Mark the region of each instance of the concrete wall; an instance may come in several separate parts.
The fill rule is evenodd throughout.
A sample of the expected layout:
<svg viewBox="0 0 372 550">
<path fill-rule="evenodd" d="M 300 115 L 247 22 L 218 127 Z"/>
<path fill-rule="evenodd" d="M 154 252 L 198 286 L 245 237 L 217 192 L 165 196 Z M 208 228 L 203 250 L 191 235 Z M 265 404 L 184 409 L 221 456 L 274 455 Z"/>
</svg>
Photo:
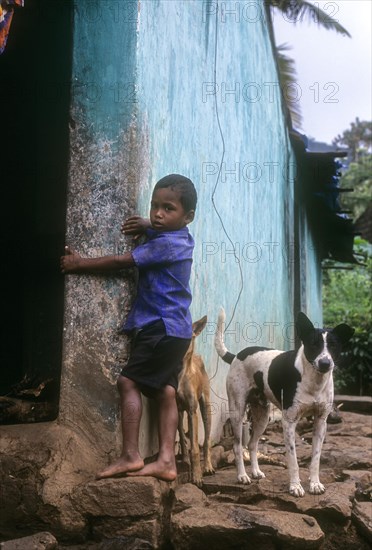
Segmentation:
<svg viewBox="0 0 372 550">
<path fill-rule="evenodd" d="M 211 379 L 213 408 L 213 439 L 218 440 L 222 424 L 228 416 L 225 386 L 227 366 L 217 359 L 213 347 L 213 335 L 219 306 L 224 305 L 229 325 L 226 341 L 233 352 L 252 344 L 289 349 L 293 346 L 294 266 L 294 159 L 283 114 L 269 29 L 263 2 L 222 2 L 217 11 L 217 2 L 186 1 L 96 2 L 82 0 L 75 3 L 71 127 L 71 153 L 67 227 L 67 241 L 81 253 L 91 255 L 131 249 L 131 241 L 120 236 L 120 222 L 134 211 L 146 216 L 153 185 L 161 177 L 172 172 L 182 173 L 193 179 L 198 190 L 199 200 L 196 218 L 190 228 L 196 240 L 195 258 L 192 282 L 193 297 L 192 312 L 194 320 L 207 313 L 209 323 L 198 343 Z M 115 381 L 127 354 L 127 339 L 118 336 L 116 330 L 129 308 L 133 292 L 133 277 L 131 273 L 111 278 L 69 276 L 66 282 L 64 350 L 60 422 L 86 434 L 109 458 L 118 452 L 118 413 Z M 141 434 L 143 452 L 151 455 L 157 448 L 151 405 L 146 404 Z M 312 277 L 318 273 L 311 254 L 307 256 L 307 273 Z"/>
<path fill-rule="evenodd" d="M 128 249 L 130 245 L 121 238 L 120 227 L 122 220 L 134 210 L 140 161 L 138 150 L 139 140 L 134 119 L 134 103 L 121 100 L 126 86 L 135 82 L 136 64 L 136 19 L 130 18 L 121 25 L 116 21 L 114 12 L 109 9 L 118 3 L 82 1 L 74 4 L 70 140 L 70 159 L 66 242 L 83 255 L 110 254 Z M 126 355 L 126 341 L 116 333 L 121 320 L 128 308 L 133 288 L 133 275 L 129 274 L 110 278 L 70 276 L 66 278 L 64 344 L 63 366 L 59 422 L 87 436 L 95 446 L 110 457 L 118 452 L 116 441 L 118 412 L 115 382 Z"/>
<path fill-rule="evenodd" d="M 139 205 L 141 213 L 146 214 L 153 183 L 160 177 L 171 172 L 185 173 L 193 179 L 198 189 L 199 201 L 196 218 L 190 228 L 196 240 L 195 258 L 192 283 L 193 296 L 192 313 L 194 320 L 207 313 L 209 322 L 197 345 L 204 358 L 211 378 L 213 409 L 213 437 L 218 440 L 221 424 L 227 417 L 225 381 L 228 366 L 217 360 L 213 345 L 213 335 L 219 307 L 224 305 L 231 334 L 226 339 L 231 349 L 236 351 L 248 345 L 263 345 L 291 347 L 292 327 L 286 328 L 293 318 L 293 202 L 294 164 L 277 85 L 277 76 L 263 3 L 257 1 L 249 11 L 246 2 L 223 3 L 222 9 L 216 13 L 217 2 L 141 2 L 138 45 L 138 127 L 148 135 L 149 161 L 149 179 L 141 183 Z"/>
<path fill-rule="evenodd" d="M 306 313 L 315 325 L 321 327 L 323 326 L 322 298 L 322 281 L 321 260 L 315 245 L 313 237 L 309 229 L 306 219 L 304 208 L 300 206 L 300 225 L 299 229 L 300 261 L 299 269 L 300 277 L 299 300 L 300 309 Z"/>
</svg>

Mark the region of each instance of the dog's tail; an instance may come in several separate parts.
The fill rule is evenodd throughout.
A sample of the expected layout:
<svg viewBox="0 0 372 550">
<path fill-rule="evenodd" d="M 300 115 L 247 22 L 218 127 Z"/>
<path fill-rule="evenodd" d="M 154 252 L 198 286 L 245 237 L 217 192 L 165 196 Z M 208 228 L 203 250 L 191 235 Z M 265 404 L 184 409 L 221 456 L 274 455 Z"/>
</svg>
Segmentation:
<svg viewBox="0 0 372 550">
<path fill-rule="evenodd" d="M 217 326 L 215 334 L 215 338 L 214 342 L 216 350 L 218 354 L 226 363 L 231 364 L 236 355 L 229 352 L 226 347 L 224 343 L 223 329 L 225 321 L 225 312 L 223 308 L 221 308 L 218 317 Z"/>
</svg>

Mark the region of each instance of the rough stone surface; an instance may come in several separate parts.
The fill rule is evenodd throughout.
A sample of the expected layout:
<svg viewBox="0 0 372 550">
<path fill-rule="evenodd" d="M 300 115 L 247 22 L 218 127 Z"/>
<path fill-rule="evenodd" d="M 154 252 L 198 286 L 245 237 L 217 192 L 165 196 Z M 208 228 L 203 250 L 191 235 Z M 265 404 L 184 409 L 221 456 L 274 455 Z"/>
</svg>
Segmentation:
<svg viewBox="0 0 372 550">
<path fill-rule="evenodd" d="M 258 543 L 260 539 L 265 540 L 268 547 L 278 541 L 284 544 L 286 548 L 294 547 L 300 543 L 302 548 L 318 548 L 325 536 L 314 518 L 301 514 L 296 514 L 271 510 L 269 515 L 266 510 L 257 510 L 253 511 L 241 505 L 214 505 L 189 509 L 173 515 L 171 525 L 172 541 L 175 548 L 186 549 L 207 547 L 209 545 L 216 549 L 245 548 L 251 548 L 254 540 Z"/>
<path fill-rule="evenodd" d="M 29 536 L 11 540 L 4 542 L 0 543 L 1 550 L 54 550 L 58 548 L 58 544 L 57 540 L 51 533 L 47 532 L 42 532 Z"/>
<path fill-rule="evenodd" d="M 352 505 L 351 500 L 355 492 L 355 481 L 345 481 L 341 483 L 334 483 L 332 471 L 325 472 L 324 481 L 328 481 L 326 492 L 322 495 L 312 495 L 307 492 L 303 498 L 292 497 L 288 492 L 288 484 L 287 471 L 274 466 L 267 466 L 265 470 L 266 478 L 258 481 L 254 481 L 249 485 L 237 485 L 235 477 L 235 468 L 230 468 L 217 472 L 213 479 L 204 478 L 203 489 L 213 498 L 220 498 L 218 494 L 223 489 L 221 498 L 246 504 L 258 504 L 264 501 L 272 500 L 278 508 L 287 509 L 316 516 L 320 514 L 344 521 L 350 518 Z M 306 479 L 303 477 L 303 487 L 307 488 Z"/>
<path fill-rule="evenodd" d="M 92 481 L 80 487 L 73 493 L 72 498 L 79 506 L 81 513 L 88 514 L 93 517 L 100 517 L 104 516 L 111 517 L 134 517 L 139 516 L 144 517 L 148 517 L 158 512 L 162 494 L 161 485 L 167 486 L 168 485 L 150 477 L 132 478 L 123 478 Z"/>
<path fill-rule="evenodd" d="M 89 518 L 90 531 L 94 537 L 108 539 L 114 535 L 118 537 L 125 537 L 128 543 L 138 539 L 145 541 L 155 548 L 161 544 L 167 532 L 167 516 L 172 500 L 171 484 L 148 477 L 132 478 L 125 477 L 117 479 L 106 479 L 90 482 L 78 488 L 72 495 L 72 499 L 84 517 Z"/>
<path fill-rule="evenodd" d="M 354 506 L 352 514 L 357 526 L 360 531 L 366 538 L 366 539 L 372 543 L 372 502 L 356 502 Z"/>
<path fill-rule="evenodd" d="M 288 494 L 288 474 L 286 468 L 279 464 L 285 464 L 285 455 L 280 425 L 270 425 L 261 441 L 260 449 L 264 455 L 260 462 L 267 477 L 258 481 L 254 480 L 250 485 L 237 484 L 235 468 L 231 463 L 230 451 L 225 452 L 225 466 L 217 471 L 216 475 L 203 479 L 203 488 L 212 504 L 243 505 L 251 511 L 256 512 L 261 509 L 266 519 L 279 512 L 296 516 L 305 515 L 313 519 L 324 534 L 324 540 L 321 545 L 322 550 L 333 550 L 345 548 L 369 549 L 368 540 L 372 535 L 369 506 L 371 490 L 371 475 L 369 471 L 372 459 L 371 448 L 371 416 L 341 412 L 341 424 L 329 426 L 321 462 L 321 481 L 326 485 L 326 492 L 322 495 L 311 495 L 307 492 L 303 498 L 295 498 Z M 311 456 L 311 438 L 312 422 L 304 421 L 299 427 L 296 439 L 300 466 L 300 475 L 304 489 L 308 492 L 308 467 Z M 279 529 L 276 533 L 276 544 L 281 545 Z M 246 453 L 248 471 L 249 467 L 248 453 Z"/>
<path fill-rule="evenodd" d="M 221 466 L 221 465 L 223 461 L 224 447 L 221 445 L 217 445 L 211 449 L 211 460 L 213 468 L 216 469 Z"/>
<path fill-rule="evenodd" d="M 112 539 L 113 535 L 117 541 L 125 540 L 125 545 L 117 548 L 126 548 L 140 544 L 140 548 L 159 548 L 162 544 L 166 530 L 164 528 L 157 519 L 152 519 L 148 520 L 131 518 L 131 519 L 118 518 L 100 518 L 92 524 L 91 532 L 93 537 L 105 541 Z"/>
<path fill-rule="evenodd" d="M 71 492 L 75 487 L 88 481 L 101 463 L 102 458 L 82 432 L 77 434 L 54 423 L 29 425 L 3 426 L 0 441 L 0 482 L 3 498 L 0 499 L 0 536 L 7 538 L 24 535 L 46 528 L 57 535 L 71 536 L 76 533 L 83 537 L 88 525 L 71 499 Z"/>
<path fill-rule="evenodd" d="M 366 472 L 357 479 L 356 486 L 356 491 L 355 496 L 356 500 L 361 501 L 372 501 L 372 475 L 371 471 Z"/>
<path fill-rule="evenodd" d="M 372 396 L 356 396 L 340 395 L 336 395 L 334 400 L 337 405 L 341 405 L 343 411 L 362 412 L 362 413 L 371 414 L 372 412 Z"/>
<path fill-rule="evenodd" d="M 187 549 L 209 545 L 214 548 L 228 548 L 228 543 L 232 549 L 242 543 L 247 534 L 247 530 L 232 519 L 227 516 L 223 509 L 204 507 L 199 506 L 188 509 L 178 514 L 173 514 L 171 522 L 171 540 L 176 549 Z"/>
<path fill-rule="evenodd" d="M 231 506 L 229 513 L 229 517 L 234 517 L 235 521 L 244 525 L 249 525 L 262 531 L 272 534 L 274 539 L 284 543 L 286 547 L 297 546 L 300 544 L 304 548 L 318 548 L 324 537 L 323 533 L 315 519 L 310 516 L 303 514 L 299 514 L 282 511 L 271 510 L 269 515 L 265 509 L 254 511 L 250 510 L 241 506 Z"/>
<path fill-rule="evenodd" d="M 207 498 L 204 492 L 196 486 L 190 483 L 178 486 L 175 492 L 175 502 L 173 508 L 173 513 L 177 513 L 183 510 L 188 508 L 193 507 L 197 504 L 202 507 L 207 501 Z"/>
<path fill-rule="evenodd" d="M 266 478 L 245 485 L 237 484 L 235 466 L 225 462 L 229 452 L 226 438 L 223 447 L 216 451 L 220 466 L 215 475 L 203 477 L 202 490 L 189 483 L 181 484 L 182 468 L 177 484 L 161 482 L 151 478 L 126 478 L 94 480 L 94 474 L 104 459 L 95 449 L 89 435 L 75 433 L 54 423 L 23 426 L 7 426 L 2 428 L 0 481 L 5 498 L 0 500 L 0 540 L 12 539 L 47 529 L 58 539 L 61 547 L 92 550 L 138 550 L 158 548 L 168 542 L 174 550 L 202 548 L 256 548 L 271 550 L 305 547 L 326 550 L 369 550 L 372 536 L 371 515 L 371 416 L 341 412 L 342 424 L 329 426 L 321 466 L 321 481 L 326 485 L 326 493 L 317 496 L 308 494 L 308 467 L 311 454 L 311 422 L 305 421 L 300 425 L 297 438 L 300 461 L 300 476 L 307 494 L 301 499 L 289 495 L 281 428 L 279 424 L 270 425 L 260 443 L 261 463 Z M 246 455 L 248 472 L 250 458 Z"/>
</svg>

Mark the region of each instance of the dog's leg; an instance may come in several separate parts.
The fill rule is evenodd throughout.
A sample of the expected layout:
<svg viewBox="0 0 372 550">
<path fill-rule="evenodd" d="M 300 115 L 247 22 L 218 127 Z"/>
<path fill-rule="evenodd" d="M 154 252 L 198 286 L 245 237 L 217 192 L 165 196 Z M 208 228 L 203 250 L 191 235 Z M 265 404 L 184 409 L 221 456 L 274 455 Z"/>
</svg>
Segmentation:
<svg viewBox="0 0 372 550">
<path fill-rule="evenodd" d="M 210 406 L 209 395 L 206 391 L 204 397 L 203 394 L 199 401 L 199 405 L 202 417 L 204 428 L 204 439 L 203 450 L 204 466 L 203 470 L 205 475 L 211 475 L 215 473 L 214 469 L 211 462 L 210 445 L 211 420 L 210 411 Z"/>
<path fill-rule="evenodd" d="M 248 484 L 252 482 L 245 469 L 243 457 L 242 434 L 243 419 L 245 414 L 246 406 L 246 398 L 243 394 L 239 399 L 239 394 L 233 398 L 230 392 L 229 397 L 229 405 L 230 419 L 234 437 L 233 449 L 235 457 L 235 461 L 237 472 L 237 478 L 239 483 Z"/>
<path fill-rule="evenodd" d="M 312 494 L 321 494 L 325 492 L 325 488 L 323 484 L 319 481 L 319 469 L 321 453 L 322 447 L 326 432 L 327 426 L 326 421 L 327 417 L 321 416 L 322 417 L 315 416 L 314 419 L 313 433 L 312 444 L 312 457 L 310 467 L 310 483 L 309 492 Z"/>
<path fill-rule="evenodd" d="M 191 446 L 191 472 L 192 476 L 191 481 L 197 485 L 197 486 L 201 486 L 202 482 L 202 475 L 200 463 L 200 455 L 198 439 L 198 420 L 197 409 L 192 412 L 188 412 L 189 427 L 189 431 Z"/>
<path fill-rule="evenodd" d="M 179 411 L 179 416 L 178 429 L 181 449 L 182 459 L 182 461 L 189 465 L 190 465 L 189 451 L 188 450 L 187 441 L 184 429 L 183 421 L 184 417 L 184 411 Z"/>
<path fill-rule="evenodd" d="M 268 403 L 267 406 L 256 404 L 251 404 L 250 408 L 252 420 L 251 429 L 251 435 L 249 440 L 248 447 L 250 457 L 252 473 L 252 477 L 256 479 L 264 478 L 265 475 L 259 468 L 257 456 L 258 444 L 260 438 L 265 430 L 269 420 L 269 415 L 270 409 Z"/>
<path fill-rule="evenodd" d="M 283 413 L 282 419 L 283 433 L 286 451 L 287 463 L 289 474 L 290 483 L 289 486 L 289 493 L 296 497 L 300 497 L 304 496 L 305 492 L 301 484 L 295 444 L 296 428 L 298 420 L 298 416 L 296 413 L 292 418 L 293 411 L 285 410 Z"/>
</svg>

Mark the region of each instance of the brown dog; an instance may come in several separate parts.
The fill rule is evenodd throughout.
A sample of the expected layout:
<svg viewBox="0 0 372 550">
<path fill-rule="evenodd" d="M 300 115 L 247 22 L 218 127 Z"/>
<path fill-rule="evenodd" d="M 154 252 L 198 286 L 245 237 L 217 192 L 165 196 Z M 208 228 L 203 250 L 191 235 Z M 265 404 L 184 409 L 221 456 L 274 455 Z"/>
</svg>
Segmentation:
<svg viewBox="0 0 372 550">
<path fill-rule="evenodd" d="M 178 427 L 179 433 L 182 456 L 183 460 L 188 464 L 190 463 L 183 423 L 184 412 L 187 412 L 189 436 L 191 445 L 191 481 L 200 487 L 202 480 L 202 472 L 200 462 L 200 456 L 198 440 L 198 417 L 197 410 L 199 405 L 204 426 L 204 439 L 203 452 L 204 464 L 203 473 L 209 475 L 213 474 L 214 470 L 211 463 L 210 452 L 210 435 L 211 427 L 210 404 L 210 390 L 209 379 L 201 356 L 194 353 L 195 345 L 195 340 L 205 327 L 207 322 L 207 316 L 193 323 L 193 336 L 189 347 L 183 360 L 183 368 L 179 376 L 177 400 L 179 415 L 179 423 Z"/>
</svg>

